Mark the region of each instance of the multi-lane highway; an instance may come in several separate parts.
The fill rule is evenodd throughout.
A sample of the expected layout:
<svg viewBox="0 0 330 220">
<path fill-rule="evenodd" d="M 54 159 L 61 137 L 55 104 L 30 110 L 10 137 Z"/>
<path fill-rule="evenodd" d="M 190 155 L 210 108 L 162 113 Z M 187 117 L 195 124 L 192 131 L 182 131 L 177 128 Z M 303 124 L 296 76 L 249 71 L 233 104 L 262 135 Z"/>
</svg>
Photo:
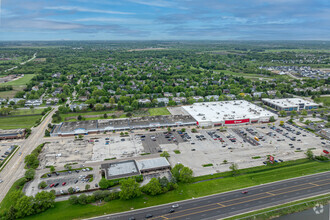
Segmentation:
<svg viewBox="0 0 330 220">
<path fill-rule="evenodd" d="M 25 166 L 24 161 L 25 156 L 31 153 L 33 149 L 35 149 L 39 144 L 43 143 L 44 139 L 45 130 L 50 122 L 51 122 L 52 116 L 57 107 L 54 108 L 45 118 L 40 125 L 32 129 L 31 135 L 20 145 L 20 149 L 18 150 L 22 154 L 17 153 L 14 155 L 5 167 L 0 173 L 1 179 L 4 181 L 0 185 L 0 202 L 1 202 L 15 181 L 24 176 L 25 171 L 24 166 Z"/>
<path fill-rule="evenodd" d="M 116 214 L 103 216 L 92 218 L 93 219 L 114 219 L 118 220 L 127 219 L 131 217 L 135 217 L 135 219 L 145 219 L 146 214 L 150 214 L 154 216 L 151 219 L 157 220 L 172 219 L 185 219 L 189 220 L 212 219 L 219 219 L 258 209 L 264 208 L 275 205 L 281 204 L 299 199 L 326 193 L 330 193 L 330 172 L 329 172 L 319 174 L 306 176 L 298 178 L 261 185 L 244 189 L 249 192 L 246 194 L 242 194 L 242 190 L 233 191 L 195 199 L 178 202 L 179 206 L 173 213 L 169 213 L 172 204 L 169 204 L 132 211 Z"/>
</svg>

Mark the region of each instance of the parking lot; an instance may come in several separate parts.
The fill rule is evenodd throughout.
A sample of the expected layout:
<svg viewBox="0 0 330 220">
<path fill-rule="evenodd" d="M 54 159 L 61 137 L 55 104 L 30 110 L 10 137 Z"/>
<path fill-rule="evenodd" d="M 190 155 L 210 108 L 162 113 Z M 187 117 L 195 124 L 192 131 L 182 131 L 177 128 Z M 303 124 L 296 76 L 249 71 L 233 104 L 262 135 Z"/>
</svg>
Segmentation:
<svg viewBox="0 0 330 220">
<path fill-rule="evenodd" d="M 62 172 L 58 172 L 58 175 L 52 173 L 50 177 L 41 178 L 37 178 L 32 182 L 26 185 L 25 189 L 26 195 L 34 195 L 38 192 L 43 191 L 48 191 L 55 190 L 57 195 L 68 193 L 68 190 L 71 186 L 77 192 L 84 190 L 86 185 L 89 184 L 91 189 L 98 188 L 98 183 L 101 177 L 98 170 L 94 170 L 84 171 L 80 170 L 78 173 L 78 171 Z M 38 184 L 43 181 L 47 183 L 47 187 L 43 189 L 38 189 Z M 89 181 L 93 178 L 91 182 Z"/>
<path fill-rule="evenodd" d="M 133 134 L 131 134 L 127 137 L 120 137 L 120 135 L 119 134 L 115 134 L 107 137 L 98 138 L 93 140 L 93 153 L 92 160 L 95 161 L 101 161 L 108 158 L 117 158 L 115 159 L 134 157 L 134 156 L 138 156 L 143 153 L 144 153 L 144 149 L 142 145 L 142 140 L 141 142 L 140 137 Z"/>
<path fill-rule="evenodd" d="M 237 163 L 239 168 L 244 168 L 262 165 L 267 159 L 267 155 L 273 155 L 277 162 L 304 158 L 307 149 L 312 149 L 316 155 L 320 154 L 322 150 L 327 144 L 327 142 L 314 135 L 314 134 L 288 124 L 285 124 L 283 128 L 277 124 L 268 126 L 266 123 L 265 125 L 257 125 L 237 126 L 229 128 L 224 132 L 214 129 L 199 130 L 198 133 L 192 133 L 189 128 L 186 133 L 191 138 L 186 141 L 176 144 L 160 144 L 161 151 L 168 151 L 170 154 L 169 160 L 172 166 L 178 163 L 181 163 L 192 168 L 195 176 L 210 174 L 229 170 L 229 166 L 233 163 Z M 205 167 L 202 165 L 210 165 Z"/>
</svg>

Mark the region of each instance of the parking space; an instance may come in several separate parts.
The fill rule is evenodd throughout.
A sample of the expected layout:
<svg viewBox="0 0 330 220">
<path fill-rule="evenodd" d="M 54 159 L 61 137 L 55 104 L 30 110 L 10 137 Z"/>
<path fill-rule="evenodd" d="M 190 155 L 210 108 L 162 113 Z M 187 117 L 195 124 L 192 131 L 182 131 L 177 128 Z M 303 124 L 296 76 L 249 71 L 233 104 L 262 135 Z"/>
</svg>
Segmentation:
<svg viewBox="0 0 330 220">
<path fill-rule="evenodd" d="M 71 186 L 76 192 L 80 191 L 85 190 L 85 186 L 88 184 L 90 185 L 90 189 L 98 188 L 98 182 L 100 181 L 101 175 L 99 175 L 98 171 L 94 170 L 89 170 L 83 169 L 86 171 L 77 171 L 57 172 L 57 176 L 55 173 L 50 176 L 43 178 L 37 178 L 32 182 L 27 185 L 24 192 L 28 195 L 33 195 L 40 191 L 48 191 L 55 190 L 57 195 L 68 193 L 68 190 Z M 42 181 L 46 182 L 47 186 L 43 189 L 39 189 L 38 186 Z"/>
<path fill-rule="evenodd" d="M 312 148 L 315 154 L 320 154 L 323 147 L 322 140 L 313 134 L 290 125 L 286 124 L 284 125 L 290 127 L 289 132 L 287 129 L 276 124 L 275 126 L 271 125 L 260 125 L 255 125 L 237 126 L 230 128 L 223 132 L 216 129 L 204 129 L 198 130 L 198 133 L 193 133 L 187 129 L 187 134 L 192 138 L 185 142 L 174 144 L 160 144 L 161 149 L 170 153 L 169 161 L 173 167 L 176 163 L 181 163 L 192 168 L 195 176 L 210 174 L 217 172 L 221 172 L 229 170 L 229 166 L 233 163 L 237 163 L 240 168 L 244 168 L 262 165 L 267 159 L 267 155 L 273 155 L 277 161 L 282 161 L 293 160 L 305 157 L 306 150 Z M 283 130 L 281 134 L 279 129 Z M 173 151 L 180 152 L 179 154 Z M 203 165 L 210 165 L 204 167 Z"/>
</svg>

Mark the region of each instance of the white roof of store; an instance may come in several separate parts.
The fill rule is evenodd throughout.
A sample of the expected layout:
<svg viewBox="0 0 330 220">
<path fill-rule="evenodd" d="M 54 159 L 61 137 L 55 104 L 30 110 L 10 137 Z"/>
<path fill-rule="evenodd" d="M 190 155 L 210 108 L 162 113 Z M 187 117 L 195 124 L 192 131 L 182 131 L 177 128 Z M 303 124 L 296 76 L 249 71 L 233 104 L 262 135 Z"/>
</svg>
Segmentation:
<svg viewBox="0 0 330 220">
<path fill-rule="evenodd" d="M 258 119 L 264 117 L 269 117 L 274 116 L 276 119 L 277 115 L 269 111 L 247 101 L 243 100 L 237 100 L 233 101 L 209 102 L 194 103 L 194 104 L 190 106 L 182 106 L 196 121 L 201 122 L 205 121 L 216 122 L 222 122 L 226 120 L 251 119 Z"/>
<path fill-rule="evenodd" d="M 157 158 L 141 160 L 136 161 L 137 165 L 140 171 L 141 170 L 151 169 L 155 168 L 164 167 L 170 166 L 170 165 L 166 158 L 162 157 L 158 157 L 160 158 Z"/>
<path fill-rule="evenodd" d="M 306 106 L 311 106 L 318 105 L 318 104 L 299 98 L 295 98 L 277 99 L 272 99 L 264 98 L 262 100 L 273 104 L 283 108 L 290 107 L 296 107 L 300 104 L 304 104 Z"/>
</svg>

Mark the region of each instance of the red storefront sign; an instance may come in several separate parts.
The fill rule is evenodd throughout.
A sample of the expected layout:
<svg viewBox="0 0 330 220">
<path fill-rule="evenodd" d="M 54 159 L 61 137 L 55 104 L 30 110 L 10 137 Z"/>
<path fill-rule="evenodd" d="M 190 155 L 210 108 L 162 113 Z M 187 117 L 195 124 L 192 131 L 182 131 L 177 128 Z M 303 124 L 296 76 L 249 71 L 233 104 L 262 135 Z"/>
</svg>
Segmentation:
<svg viewBox="0 0 330 220">
<path fill-rule="evenodd" d="M 226 119 L 225 124 L 234 124 L 247 123 L 251 120 L 249 119 L 243 119 L 239 120 L 227 120 Z"/>
</svg>

